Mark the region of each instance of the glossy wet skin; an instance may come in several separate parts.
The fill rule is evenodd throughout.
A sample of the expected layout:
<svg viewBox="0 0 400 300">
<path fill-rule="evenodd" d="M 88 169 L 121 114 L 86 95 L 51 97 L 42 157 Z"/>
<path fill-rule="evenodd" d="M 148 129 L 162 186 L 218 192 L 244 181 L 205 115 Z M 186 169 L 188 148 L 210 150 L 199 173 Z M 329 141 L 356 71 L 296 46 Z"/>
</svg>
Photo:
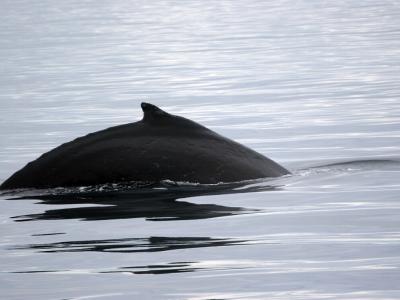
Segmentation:
<svg viewBox="0 0 400 300">
<path fill-rule="evenodd" d="M 232 182 L 267 177 L 277 177 L 290 173 L 273 161 L 246 147 L 222 136 L 197 123 L 182 117 L 169 114 L 149 103 L 141 103 L 144 114 L 142 121 L 113 127 L 84 136 L 62 145 L 46 153 L 14 174 L 1 185 L 1 189 L 26 188 L 44 188 L 62 186 L 78 186 L 130 181 L 146 181 L 155 182 L 166 180 L 206 183 Z"/>
</svg>

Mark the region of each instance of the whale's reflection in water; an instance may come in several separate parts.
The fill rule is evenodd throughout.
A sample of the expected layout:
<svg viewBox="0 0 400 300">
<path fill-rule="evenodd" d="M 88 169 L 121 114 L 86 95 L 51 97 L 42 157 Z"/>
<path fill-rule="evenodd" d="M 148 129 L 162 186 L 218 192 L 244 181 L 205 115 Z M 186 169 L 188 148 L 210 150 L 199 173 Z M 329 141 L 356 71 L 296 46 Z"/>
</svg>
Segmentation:
<svg viewBox="0 0 400 300">
<path fill-rule="evenodd" d="M 198 219 L 212 218 L 254 212 L 258 210 L 239 207 L 232 207 L 214 204 L 201 204 L 178 200 L 181 199 L 199 196 L 225 194 L 253 192 L 277 189 L 278 187 L 263 183 L 257 184 L 247 182 L 213 185 L 159 185 L 140 188 L 105 192 L 101 190 L 80 192 L 45 193 L 34 195 L 15 195 L 11 200 L 33 199 L 40 200 L 40 204 L 53 205 L 51 206 L 63 205 L 62 208 L 45 210 L 41 213 L 22 215 L 13 217 L 16 222 L 39 220 L 70 219 L 78 219 L 87 221 L 134 218 L 145 218 L 146 220 L 157 221 Z M 74 205 L 66 207 L 64 205 Z"/>
<path fill-rule="evenodd" d="M 132 218 L 145 218 L 148 220 L 156 221 L 179 220 L 212 218 L 249 212 L 250 210 L 238 207 L 232 207 L 210 204 L 197 204 L 172 200 L 158 200 L 150 202 L 144 201 L 130 200 L 129 203 L 125 202 L 124 203 L 118 202 L 108 206 L 82 207 L 78 207 L 57 209 L 47 210 L 42 213 L 14 217 L 16 221 L 46 220 L 65 219 L 102 220 Z"/>
<path fill-rule="evenodd" d="M 244 240 L 229 238 L 194 237 L 158 237 L 143 238 L 128 238 L 114 239 L 96 240 L 74 241 L 66 241 L 50 243 L 30 244 L 15 247 L 15 249 L 32 249 L 38 252 L 83 252 L 92 251 L 96 252 L 119 253 L 152 252 L 157 252 L 181 249 L 209 247 L 227 246 L 245 242 Z"/>
<path fill-rule="evenodd" d="M 245 243 L 248 241 L 232 238 L 191 237 L 154 237 L 145 238 L 129 238 L 98 240 L 70 241 L 66 241 L 50 243 L 32 244 L 21 245 L 13 248 L 15 250 L 31 250 L 42 253 L 83 252 L 123 253 L 152 252 L 156 252 L 187 249 L 191 248 L 214 247 L 231 246 Z M 120 273 L 143 274 L 165 274 L 170 273 L 193 272 L 204 267 L 196 267 L 197 262 L 172 262 L 160 264 L 121 267 L 114 269 L 92 270 L 89 272 L 104 273 Z M 14 273 L 58 273 L 73 272 L 73 270 L 26 270 L 11 272 Z"/>
<path fill-rule="evenodd" d="M 32 191 L 24 195 L 20 193 L 9 194 L 10 201 L 39 200 L 37 204 L 43 211 L 39 213 L 14 216 L 14 221 L 19 222 L 47 220 L 59 220 L 78 219 L 82 221 L 108 220 L 134 218 L 142 218 L 151 221 L 186 220 L 211 218 L 258 212 L 258 210 L 241 207 L 233 207 L 214 204 L 195 203 L 193 197 L 224 194 L 225 197 L 235 193 L 244 193 L 277 189 L 264 181 L 235 184 L 224 184 L 209 186 L 180 186 L 176 185 L 166 186 L 151 186 L 127 190 L 109 191 L 100 190 L 80 192 L 61 193 L 49 192 L 32 195 Z M 61 235 L 65 233 L 57 231 L 52 233 L 42 234 L 36 234 L 35 236 L 50 235 L 44 240 L 33 240 L 33 242 L 15 245 L 11 248 L 15 250 L 30 251 L 38 253 L 80 253 L 89 252 L 98 254 L 103 253 L 149 253 L 197 248 L 222 247 L 244 244 L 249 242 L 241 238 L 234 238 L 203 236 L 125 236 L 118 238 L 81 239 L 68 238 L 53 240 L 52 235 Z M 135 266 L 121 266 L 114 268 L 106 268 L 87 269 L 89 273 L 164 274 L 169 273 L 191 272 L 203 267 L 196 266 L 196 262 L 190 261 L 177 261 L 173 262 L 147 264 Z M 12 273 L 72 273 L 76 271 L 72 268 L 58 269 L 42 267 L 42 269 L 34 268 L 12 271 Z M 219 198 L 209 197 L 210 203 Z"/>
<path fill-rule="evenodd" d="M 101 273 L 122 273 L 143 274 L 151 274 L 155 275 L 162 274 L 181 273 L 186 272 L 192 272 L 203 269 L 205 268 L 200 267 L 195 267 L 196 262 L 170 262 L 172 263 L 152 265 L 142 266 L 123 267 L 118 270 L 112 271 L 105 271 Z"/>
</svg>

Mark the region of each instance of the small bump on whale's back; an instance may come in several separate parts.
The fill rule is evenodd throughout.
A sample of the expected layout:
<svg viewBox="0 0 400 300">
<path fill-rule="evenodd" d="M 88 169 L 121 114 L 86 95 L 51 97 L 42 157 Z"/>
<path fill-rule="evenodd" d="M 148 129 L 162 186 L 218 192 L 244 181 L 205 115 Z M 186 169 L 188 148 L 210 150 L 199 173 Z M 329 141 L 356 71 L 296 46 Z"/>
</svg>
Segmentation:
<svg viewBox="0 0 400 300">
<path fill-rule="evenodd" d="M 155 121 L 161 119 L 171 117 L 173 116 L 154 105 L 149 103 L 143 102 L 141 104 L 141 107 L 143 111 L 143 117 L 142 121 L 147 122 Z"/>
<path fill-rule="evenodd" d="M 214 132 L 206 127 L 201 125 L 198 123 L 186 118 L 168 113 L 156 106 L 150 103 L 142 102 L 141 107 L 143 111 L 143 117 L 141 122 L 152 127 L 158 128 L 163 127 L 167 130 L 174 130 L 177 134 L 179 130 L 180 131 L 187 132 L 191 132 L 191 134 L 200 133 L 204 134 L 219 135 Z"/>
</svg>

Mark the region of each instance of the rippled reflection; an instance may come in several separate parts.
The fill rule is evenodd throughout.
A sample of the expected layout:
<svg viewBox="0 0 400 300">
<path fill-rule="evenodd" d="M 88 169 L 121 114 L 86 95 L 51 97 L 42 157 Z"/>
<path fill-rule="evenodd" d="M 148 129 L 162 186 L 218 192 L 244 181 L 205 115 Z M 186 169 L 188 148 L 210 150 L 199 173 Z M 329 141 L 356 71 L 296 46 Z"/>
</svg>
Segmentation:
<svg viewBox="0 0 400 300">
<path fill-rule="evenodd" d="M 119 239 L 97 240 L 73 241 L 66 241 L 54 243 L 40 244 L 31 244 L 17 247 L 14 249 L 30 249 L 41 252 L 79 252 L 92 251 L 99 252 L 122 253 L 147 252 L 152 252 L 167 251 L 181 249 L 207 247 L 216 247 L 234 245 L 245 241 L 238 239 L 221 238 L 199 237 L 150 237 L 148 238 L 127 238 Z"/>
<path fill-rule="evenodd" d="M 218 217 L 244 213 L 250 211 L 243 208 L 222 206 L 213 204 L 196 204 L 188 202 L 177 201 L 173 200 L 137 201 L 126 200 L 121 203 L 115 203 L 111 206 L 81 207 L 66 208 L 60 209 L 47 210 L 39 214 L 24 215 L 13 217 L 17 221 L 47 220 L 64 219 L 99 220 L 119 219 L 130 218 L 145 218 L 152 221 L 184 220 L 193 219 L 201 219 Z"/>
<path fill-rule="evenodd" d="M 89 220 L 103 220 L 133 218 L 143 218 L 154 221 L 183 220 L 212 218 L 254 212 L 258 210 L 239 207 L 231 207 L 214 204 L 200 204 L 183 201 L 181 199 L 204 195 L 230 194 L 272 190 L 279 188 L 268 184 L 251 184 L 243 182 L 239 183 L 212 185 L 194 185 L 161 187 L 139 188 L 127 191 L 104 191 L 100 189 L 95 191 L 54 194 L 44 194 L 32 196 L 11 197 L 12 201 L 32 199 L 40 199 L 42 204 L 52 205 L 69 204 L 75 205 L 84 204 L 93 204 L 94 206 L 65 207 L 58 209 L 50 209 L 38 214 L 34 214 L 14 216 L 14 220 L 19 222 L 37 220 L 74 219 Z"/>
</svg>

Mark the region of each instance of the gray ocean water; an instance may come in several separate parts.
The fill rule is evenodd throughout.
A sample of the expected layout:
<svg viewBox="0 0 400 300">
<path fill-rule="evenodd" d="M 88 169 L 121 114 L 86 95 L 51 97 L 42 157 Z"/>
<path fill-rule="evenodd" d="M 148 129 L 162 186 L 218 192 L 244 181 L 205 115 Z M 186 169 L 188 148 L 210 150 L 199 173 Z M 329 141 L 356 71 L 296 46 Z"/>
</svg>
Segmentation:
<svg viewBox="0 0 400 300">
<path fill-rule="evenodd" d="M 138 120 L 142 117 L 139 102 L 151 102 L 172 113 L 189 118 L 263 153 L 291 170 L 293 176 L 249 183 L 228 194 L 223 192 L 210 195 L 183 194 L 174 201 L 119 199 L 111 203 L 95 197 L 85 201 L 27 199 L 9 200 L 9 195 L 0 195 L 0 298 L 9 300 L 24 299 L 191 299 L 400 299 L 400 1 L 283 1 L 193 1 L 52 1 L 2 0 L 0 19 L 0 181 L 4 180 L 19 168 L 55 146 L 93 131 Z"/>
</svg>

